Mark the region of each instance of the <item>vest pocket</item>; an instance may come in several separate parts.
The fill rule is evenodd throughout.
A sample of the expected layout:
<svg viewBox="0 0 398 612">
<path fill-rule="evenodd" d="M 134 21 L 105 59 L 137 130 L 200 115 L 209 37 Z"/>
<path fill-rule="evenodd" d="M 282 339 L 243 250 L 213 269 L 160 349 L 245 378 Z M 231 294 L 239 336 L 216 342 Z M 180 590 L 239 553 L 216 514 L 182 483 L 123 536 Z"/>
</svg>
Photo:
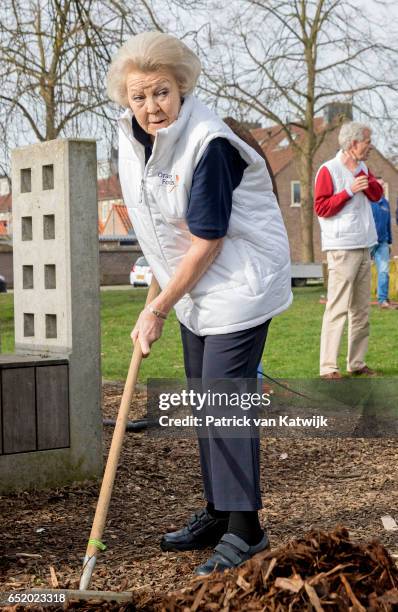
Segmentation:
<svg viewBox="0 0 398 612">
<path fill-rule="evenodd" d="M 320 218 L 321 231 L 324 237 L 329 240 L 338 238 L 339 231 L 336 222 L 336 220 L 332 218 Z"/>
<path fill-rule="evenodd" d="M 360 220 L 359 215 L 351 214 L 343 214 L 338 221 L 338 231 L 339 237 L 346 235 L 357 234 L 363 231 L 360 225 Z"/>
<path fill-rule="evenodd" d="M 236 246 L 234 241 L 226 237 L 223 243 L 221 252 L 190 292 L 192 299 L 205 296 L 211 293 L 225 291 L 241 286 L 244 281 L 243 272 L 244 268 Z"/>
<path fill-rule="evenodd" d="M 147 181 L 146 186 L 147 192 L 147 196 L 150 201 L 150 207 L 155 210 L 159 210 L 165 220 L 172 223 L 185 220 L 188 198 L 188 193 L 185 184 L 181 181 L 171 185 L 159 183 L 155 184 L 153 179 Z"/>
<path fill-rule="evenodd" d="M 242 280 L 247 284 L 253 295 L 257 295 L 263 292 L 263 286 L 264 284 L 262 278 L 263 275 L 260 261 L 255 255 L 251 254 L 249 248 L 243 239 L 234 240 L 237 252 L 242 262 L 242 272 L 244 277 Z"/>
</svg>

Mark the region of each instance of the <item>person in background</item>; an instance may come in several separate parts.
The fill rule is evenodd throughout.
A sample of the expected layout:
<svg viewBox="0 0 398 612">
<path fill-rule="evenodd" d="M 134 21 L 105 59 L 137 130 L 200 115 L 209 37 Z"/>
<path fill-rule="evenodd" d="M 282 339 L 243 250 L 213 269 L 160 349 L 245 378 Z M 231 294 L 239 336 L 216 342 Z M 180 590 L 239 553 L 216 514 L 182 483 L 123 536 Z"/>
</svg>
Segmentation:
<svg viewBox="0 0 398 612">
<path fill-rule="evenodd" d="M 388 297 L 389 291 L 389 272 L 390 246 L 392 243 L 390 206 L 388 201 L 384 196 L 384 192 L 385 184 L 382 178 L 377 179 L 383 190 L 383 195 L 379 201 L 371 203 L 373 215 L 377 231 L 378 243 L 371 249 L 371 255 L 376 264 L 378 281 L 377 286 L 377 297 L 380 308 L 387 309 L 397 309 L 390 302 Z"/>
<path fill-rule="evenodd" d="M 377 202 L 382 197 L 383 191 L 381 186 L 366 166 L 365 162 L 371 149 L 371 131 L 368 126 L 355 122 L 348 122 L 341 127 L 339 135 L 340 150 L 335 157 L 321 166 L 315 180 L 315 211 L 318 216 L 321 230 L 322 250 L 327 252 L 328 272 L 328 288 L 327 301 L 322 324 L 320 355 L 320 377 L 327 379 L 338 379 L 342 378 L 338 365 L 339 350 L 345 323 L 348 316 L 348 341 L 347 370 L 350 374 L 374 376 L 376 372 L 368 367 L 364 361 L 368 346 L 369 328 L 369 303 L 371 272 L 370 248 L 377 244 L 377 234 L 370 202 Z"/>
</svg>

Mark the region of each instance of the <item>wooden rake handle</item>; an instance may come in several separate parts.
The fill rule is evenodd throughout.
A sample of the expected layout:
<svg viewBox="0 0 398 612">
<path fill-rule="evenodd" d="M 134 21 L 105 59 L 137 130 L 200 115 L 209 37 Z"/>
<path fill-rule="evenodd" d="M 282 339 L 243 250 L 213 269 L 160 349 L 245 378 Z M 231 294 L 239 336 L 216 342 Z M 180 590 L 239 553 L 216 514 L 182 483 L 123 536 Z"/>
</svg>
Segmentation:
<svg viewBox="0 0 398 612">
<path fill-rule="evenodd" d="M 134 392 L 142 357 L 142 353 L 140 343 L 136 342 L 129 368 L 110 448 L 99 496 L 93 523 L 86 552 L 86 559 L 98 555 L 98 550 L 102 550 L 101 541 L 107 516 L 119 459 L 121 451 L 126 428 L 131 401 Z M 159 292 L 159 286 L 154 276 L 149 288 L 146 300 L 146 305 L 152 302 Z"/>
</svg>

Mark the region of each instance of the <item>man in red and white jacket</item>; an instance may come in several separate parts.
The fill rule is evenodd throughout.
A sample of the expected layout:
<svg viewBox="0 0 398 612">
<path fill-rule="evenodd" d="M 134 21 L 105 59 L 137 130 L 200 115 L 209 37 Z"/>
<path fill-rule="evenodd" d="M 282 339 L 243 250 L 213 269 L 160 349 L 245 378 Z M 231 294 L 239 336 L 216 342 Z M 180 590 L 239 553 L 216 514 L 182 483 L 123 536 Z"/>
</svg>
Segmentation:
<svg viewBox="0 0 398 612">
<path fill-rule="evenodd" d="M 315 181 L 315 210 L 318 217 L 321 229 L 322 250 L 327 252 L 328 270 L 328 293 L 321 334 L 320 365 L 320 374 L 323 379 L 338 379 L 342 377 L 338 367 L 338 356 L 345 322 L 348 314 L 348 340 L 347 371 L 355 375 L 365 374 L 372 375 L 377 374 L 367 366 L 364 360 L 368 345 L 369 327 L 370 265 L 370 248 L 377 243 L 377 234 L 372 212 L 370 201 L 378 201 L 382 195 L 382 188 L 365 164 L 371 148 L 371 131 L 368 126 L 355 122 L 342 125 L 339 135 L 339 142 L 341 149 L 333 159 L 323 164 L 317 174 Z"/>
</svg>

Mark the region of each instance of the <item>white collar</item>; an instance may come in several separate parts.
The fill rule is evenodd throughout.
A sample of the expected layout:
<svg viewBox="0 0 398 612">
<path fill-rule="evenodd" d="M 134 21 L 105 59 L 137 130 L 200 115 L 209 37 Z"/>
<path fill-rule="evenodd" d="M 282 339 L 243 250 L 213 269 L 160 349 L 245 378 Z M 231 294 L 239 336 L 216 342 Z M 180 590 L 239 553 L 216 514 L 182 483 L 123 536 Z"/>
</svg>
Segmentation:
<svg viewBox="0 0 398 612">
<path fill-rule="evenodd" d="M 160 149 L 162 152 L 165 146 L 168 150 L 177 142 L 191 115 L 194 102 L 194 97 L 191 95 L 184 97 L 184 102 L 181 107 L 178 118 L 168 127 L 160 129 L 156 134 L 154 144 L 158 153 Z M 137 144 L 138 143 L 132 134 L 132 123 L 133 113 L 131 109 L 127 108 L 118 119 L 119 126 L 132 143 Z"/>
</svg>

